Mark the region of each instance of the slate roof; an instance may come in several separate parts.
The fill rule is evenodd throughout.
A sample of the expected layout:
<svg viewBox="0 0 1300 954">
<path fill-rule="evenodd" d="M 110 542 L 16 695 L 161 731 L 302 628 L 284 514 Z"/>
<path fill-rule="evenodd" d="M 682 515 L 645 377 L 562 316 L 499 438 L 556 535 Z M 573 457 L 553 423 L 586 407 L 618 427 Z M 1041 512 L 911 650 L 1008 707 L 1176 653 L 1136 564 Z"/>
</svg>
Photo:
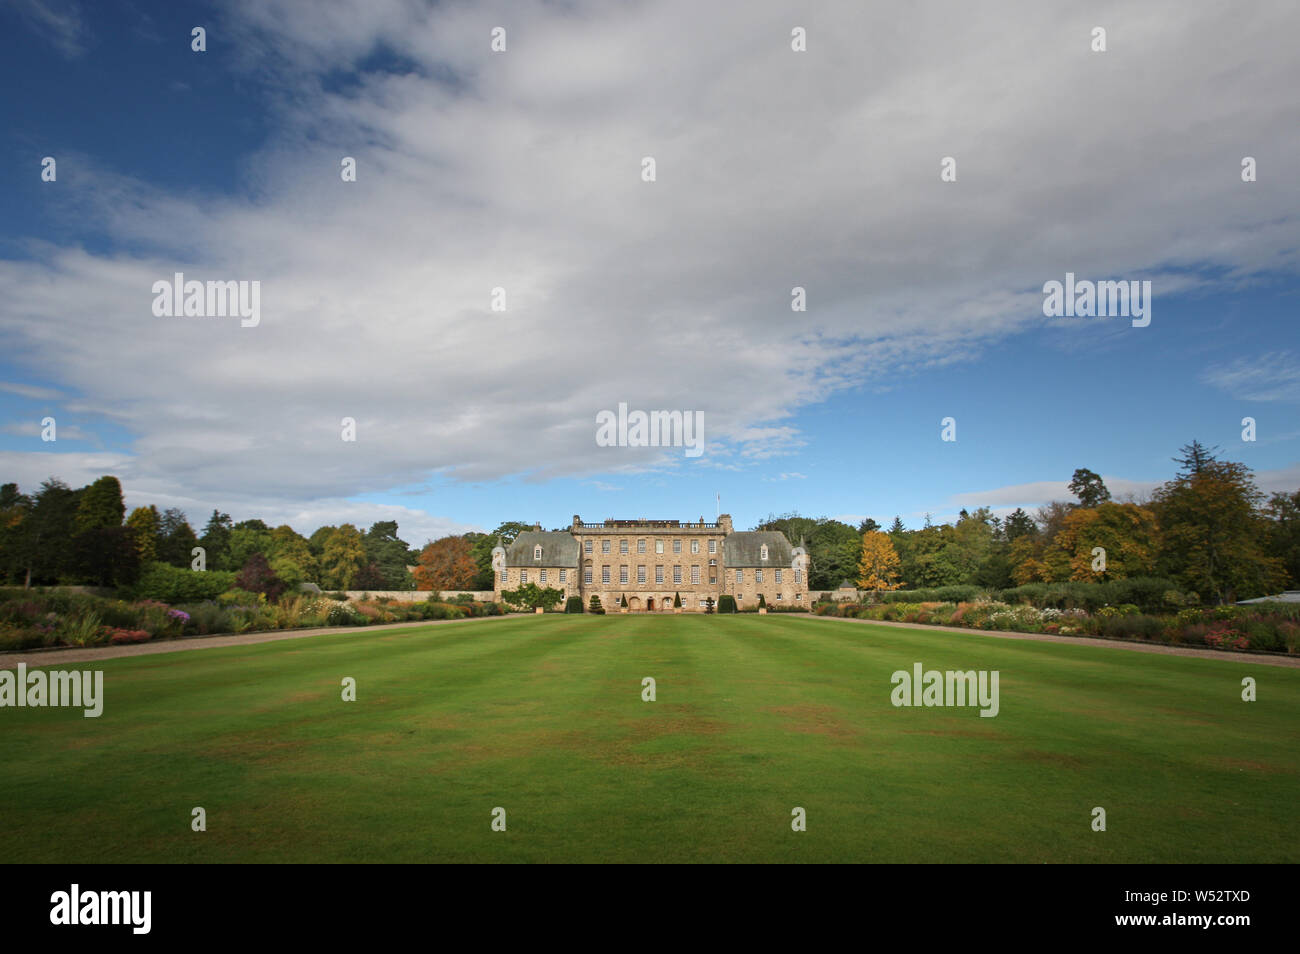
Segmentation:
<svg viewBox="0 0 1300 954">
<path fill-rule="evenodd" d="M 519 533 L 515 540 L 506 548 L 506 566 L 511 567 L 577 567 L 579 559 L 579 543 L 573 535 L 567 532 L 525 531 Z M 543 547 L 541 560 L 534 560 L 534 548 L 538 543 Z"/>
<path fill-rule="evenodd" d="M 793 560 L 793 549 L 784 534 L 778 531 L 738 531 L 727 535 L 724 539 L 724 564 L 727 568 L 762 567 L 776 567 L 789 568 Z M 765 543 L 769 549 L 769 559 L 765 561 L 761 559 L 761 547 Z"/>
<path fill-rule="evenodd" d="M 1255 604 L 1271 602 L 1300 603 L 1300 591 L 1285 591 L 1278 595 L 1262 597 L 1248 600 L 1238 601 L 1238 605 Z"/>
</svg>

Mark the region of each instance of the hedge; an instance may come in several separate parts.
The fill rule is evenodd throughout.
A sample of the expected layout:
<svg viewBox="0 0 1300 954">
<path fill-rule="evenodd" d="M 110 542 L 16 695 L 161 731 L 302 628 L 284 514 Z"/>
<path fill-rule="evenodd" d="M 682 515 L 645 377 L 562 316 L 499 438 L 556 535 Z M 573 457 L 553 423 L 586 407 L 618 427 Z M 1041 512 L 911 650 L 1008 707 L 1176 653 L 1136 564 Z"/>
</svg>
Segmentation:
<svg viewBox="0 0 1300 954">
<path fill-rule="evenodd" d="M 171 604 L 197 602 L 212 600 L 233 586 L 237 574 L 232 571 L 196 571 L 156 562 L 150 565 L 132 589 L 137 599 L 149 599 Z"/>
</svg>

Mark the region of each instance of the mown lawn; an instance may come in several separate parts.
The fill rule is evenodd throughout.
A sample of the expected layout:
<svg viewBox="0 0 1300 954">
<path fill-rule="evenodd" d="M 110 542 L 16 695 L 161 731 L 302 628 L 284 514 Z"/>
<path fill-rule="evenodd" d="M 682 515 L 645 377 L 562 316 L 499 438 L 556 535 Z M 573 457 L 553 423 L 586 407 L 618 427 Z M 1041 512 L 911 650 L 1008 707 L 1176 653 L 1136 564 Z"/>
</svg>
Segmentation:
<svg viewBox="0 0 1300 954">
<path fill-rule="evenodd" d="M 1294 862 L 1300 860 L 1300 670 L 1086 647 L 775 616 L 547 616 L 377 632 L 353 630 L 308 639 L 103 661 L 106 708 L 97 721 L 67 709 L 0 709 L 0 862 L 733 861 L 1010 862 Z M 929 669 L 1000 670 L 1000 715 L 981 719 L 976 708 L 894 708 L 889 675 L 917 662 Z M 1241 678 L 1257 679 L 1259 702 L 1241 702 Z M 1107 832 L 1090 830 L 1094 805 L 1107 809 Z M 339 698 L 345 675 L 358 680 L 356 703 Z M 207 832 L 190 831 L 194 806 L 207 809 Z M 807 832 L 791 831 L 793 807 L 807 809 Z M 490 830 L 492 808 L 506 808 L 507 831 Z M 641 680 L 657 681 L 657 702 L 642 702 Z"/>
</svg>

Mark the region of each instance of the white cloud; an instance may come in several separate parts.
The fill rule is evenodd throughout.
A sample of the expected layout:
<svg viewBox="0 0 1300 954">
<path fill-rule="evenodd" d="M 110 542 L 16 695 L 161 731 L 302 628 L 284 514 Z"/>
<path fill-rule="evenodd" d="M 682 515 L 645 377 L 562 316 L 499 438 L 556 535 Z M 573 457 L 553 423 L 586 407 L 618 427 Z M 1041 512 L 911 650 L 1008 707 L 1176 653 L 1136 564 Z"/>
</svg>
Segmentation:
<svg viewBox="0 0 1300 954">
<path fill-rule="evenodd" d="M 66 58 L 71 59 L 79 56 L 85 51 L 87 30 L 79 5 L 73 0 L 11 0 L 10 9 L 23 19 L 28 27 L 48 41 Z"/>
<path fill-rule="evenodd" d="M 62 400 L 65 395 L 54 389 L 15 382 L 6 382 L 0 381 L 0 391 L 13 394 L 33 400 L 48 401 Z"/>
<path fill-rule="evenodd" d="M 745 468 L 802 446 L 792 413 L 845 387 L 888 388 L 907 372 L 969 359 L 1005 335 L 1041 324 L 1041 283 L 1063 275 L 1148 277 L 1209 262 L 1246 277 L 1256 262 L 1294 269 L 1298 179 L 1278 175 L 1242 193 L 1230 155 L 1300 155 L 1293 90 L 1300 86 L 1296 8 L 1163 2 L 1101 5 L 1063 18 L 1060 6 L 1016 4 L 994 19 L 974 4 L 858 5 L 803 11 L 810 51 L 790 52 L 788 4 L 699 5 L 693 2 L 439 5 L 249 0 L 227 13 L 232 44 L 274 88 L 276 139 L 250 162 L 247 190 L 227 198 L 192 194 L 85 167 L 62 194 L 134 255 L 95 255 L 73 245 L 0 266 L 3 332 L 43 381 L 82 394 L 77 407 L 100 409 L 138 438 L 117 468 L 131 493 L 283 506 L 354 498 L 443 476 L 474 481 L 521 475 L 530 480 L 695 466 L 676 453 L 595 446 L 594 412 L 616 406 L 702 409 L 708 425 L 703 466 Z M 153 318 L 151 284 L 180 270 L 192 278 L 261 280 L 263 322 Z M 418 66 L 327 93 L 322 77 L 386 50 Z M 1109 23 L 1113 52 L 1098 57 L 1086 49 L 1093 21 Z M 509 52 L 489 53 L 489 28 L 509 24 Z M 938 182 L 939 157 L 958 158 L 958 183 Z M 809 312 L 790 312 L 791 286 L 808 288 Z M 641 156 L 657 157 L 659 181 L 639 181 Z M 340 181 L 342 156 L 358 158 L 358 182 Z M 508 312 L 487 310 L 493 287 L 507 288 Z M 339 420 L 356 418 L 358 441 L 341 442 Z M 1203 68 L 1205 43 L 1214 43 L 1215 70 Z M 1159 290 L 1195 279 L 1168 273 Z"/>
<path fill-rule="evenodd" d="M 1300 355 L 1287 351 L 1279 351 L 1248 358 L 1240 358 L 1225 365 L 1208 369 L 1204 375 L 1204 381 L 1220 388 L 1239 400 L 1269 402 L 1300 402 Z"/>
<path fill-rule="evenodd" d="M 943 513 L 943 520 L 953 519 L 961 509 L 971 510 L 988 505 L 996 516 L 1005 516 L 1018 508 L 1023 508 L 1032 515 L 1034 509 L 1051 501 L 1077 502 L 1068 488 L 1068 481 L 1042 481 L 994 488 L 987 490 L 955 494 L 931 513 L 935 523 L 942 522 L 937 515 Z M 1255 481 L 1260 490 L 1267 494 L 1278 492 L 1293 492 L 1300 488 L 1300 462 L 1284 468 L 1256 471 Z M 1163 481 L 1136 480 L 1103 474 L 1101 478 L 1115 501 L 1123 501 L 1129 499 L 1146 500 Z"/>
<path fill-rule="evenodd" d="M 40 438 L 44 430 L 40 420 L 33 419 L 29 421 L 22 421 L 10 422 L 0 426 L 0 433 L 4 433 L 24 437 Z M 87 432 L 74 424 L 58 425 L 56 419 L 55 430 L 55 440 L 98 441 L 95 435 Z"/>
</svg>

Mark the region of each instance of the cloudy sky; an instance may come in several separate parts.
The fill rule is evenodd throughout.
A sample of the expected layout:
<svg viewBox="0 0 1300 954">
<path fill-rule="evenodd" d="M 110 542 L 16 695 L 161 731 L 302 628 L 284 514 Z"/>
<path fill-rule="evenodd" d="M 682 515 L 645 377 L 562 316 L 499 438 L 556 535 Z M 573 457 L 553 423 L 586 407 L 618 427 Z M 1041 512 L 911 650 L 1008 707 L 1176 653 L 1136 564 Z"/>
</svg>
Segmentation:
<svg viewBox="0 0 1300 954">
<path fill-rule="evenodd" d="M 516 518 L 562 526 L 572 517 L 712 517 L 718 502 L 746 527 L 772 511 L 919 522 L 983 504 L 1002 510 L 1061 497 L 1075 467 L 1100 471 L 1116 493 L 1142 494 L 1171 475 L 1176 449 L 1195 437 L 1254 467 L 1265 490 L 1300 488 L 1300 57 L 1300 8 L 1293 3 L 1068 3 L 476 2 L 254 0 L 217 4 L 12 0 L 0 12 L 0 423 L 0 479 L 31 489 L 51 474 L 78 486 L 105 472 L 120 476 L 130 505 L 182 506 L 200 526 L 212 508 L 311 531 L 319 524 L 396 518 L 409 542 Z M 1152 281 L 1151 322 L 1043 316 L 1044 281 L 1078 278 Z M 153 284 L 178 272 L 190 279 L 261 282 L 261 322 L 155 316 Z M 702 411 L 706 451 L 597 446 L 595 416 L 624 402 L 632 409 Z M 55 417 L 58 441 L 41 441 L 43 417 Z M 793 287 L 806 288 L 807 311 L 791 311 Z M 956 159 L 956 181 L 940 181 L 942 158 Z M 1241 181 L 1245 156 L 1256 159 L 1257 182 Z M 342 181 L 342 158 L 356 159 L 356 182 Z M 956 419 L 956 441 L 940 440 L 943 418 Z M 1241 440 L 1245 416 L 1256 418 L 1257 441 Z M 193 27 L 206 29 L 206 51 L 191 50 Z M 1096 26 L 1106 28 L 1106 52 L 1091 50 Z M 42 181 L 43 158 L 56 159 L 56 181 Z M 342 440 L 342 418 L 356 420 L 356 441 Z M 505 311 L 491 309 L 493 288 L 505 289 Z"/>
</svg>

